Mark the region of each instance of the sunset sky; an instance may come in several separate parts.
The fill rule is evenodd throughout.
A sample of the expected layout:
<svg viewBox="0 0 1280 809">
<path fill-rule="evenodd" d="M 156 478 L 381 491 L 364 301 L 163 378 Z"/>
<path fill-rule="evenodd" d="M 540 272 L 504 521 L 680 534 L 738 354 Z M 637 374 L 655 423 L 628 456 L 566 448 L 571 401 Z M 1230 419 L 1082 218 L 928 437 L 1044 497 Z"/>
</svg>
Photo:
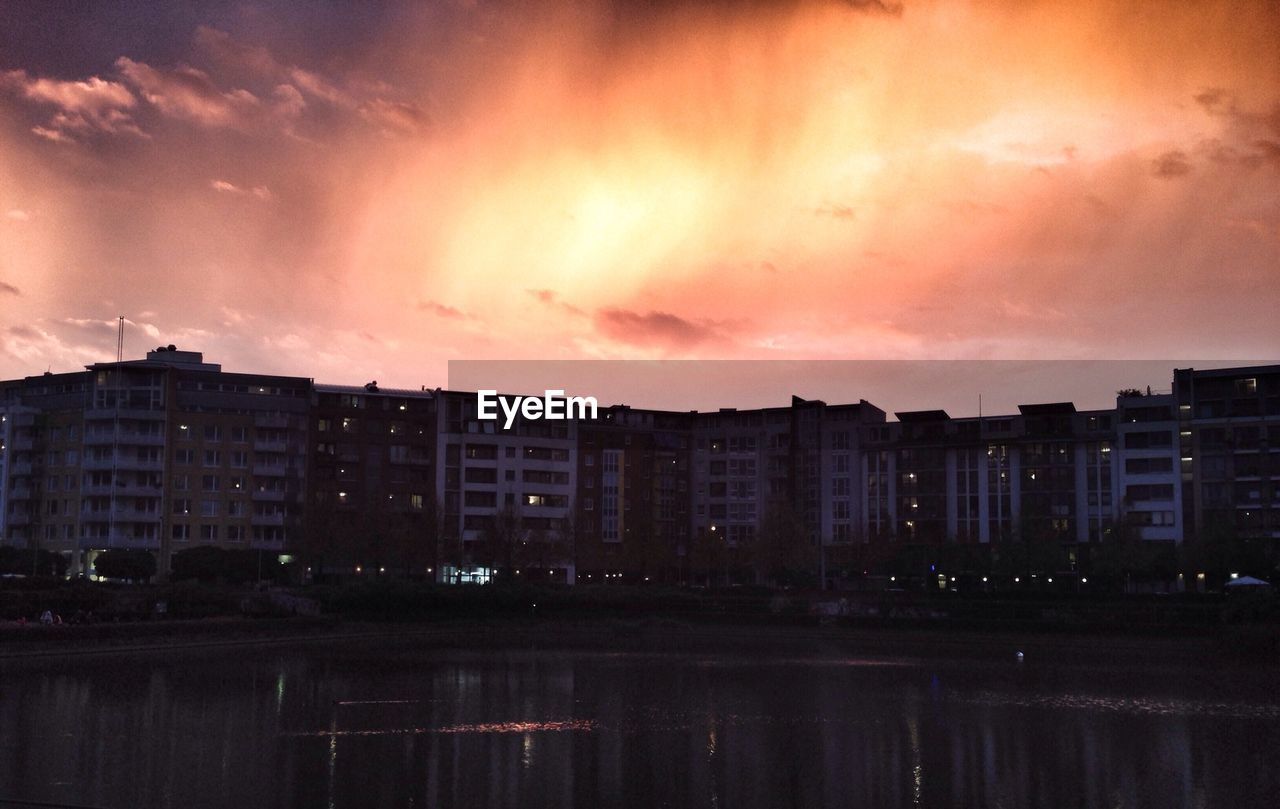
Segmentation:
<svg viewBox="0 0 1280 809">
<path fill-rule="evenodd" d="M 116 316 L 127 317 L 129 356 L 166 342 L 201 351 L 228 370 L 289 373 L 331 382 L 443 386 L 448 360 L 456 359 L 1274 358 L 1280 339 L 1280 11 L 1276 2 L 650 2 L 458 3 L 0 3 L 0 377 L 69 370 L 114 357 Z"/>
</svg>

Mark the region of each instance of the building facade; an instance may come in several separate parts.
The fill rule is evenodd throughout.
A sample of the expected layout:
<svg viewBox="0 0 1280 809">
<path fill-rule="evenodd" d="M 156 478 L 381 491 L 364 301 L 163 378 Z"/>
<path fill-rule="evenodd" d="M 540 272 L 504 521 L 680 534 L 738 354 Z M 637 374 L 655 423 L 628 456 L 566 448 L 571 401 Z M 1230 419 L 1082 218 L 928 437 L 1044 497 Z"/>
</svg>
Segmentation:
<svg viewBox="0 0 1280 809">
<path fill-rule="evenodd" d="M 1113 408 L 1080 412 L 1070 402 L 1021 405 L 1016 413 L 955 419 L 942 410 L 901 411 L 892 420 L 868 401 L 835 405 L 795 398 L 785 407 L 691 413 L 604 406 L 595 419 L 552 421 L 516 417 L 510 428 L 478 416 L 476 393 L 316 384 L 308 378 L 229 373 L 195 353 L 162 346 L 141 360 L 90 365 L 85 371 L 0 381 L 0 542 L 63 555 L 72 572 L 90 571 L 94 554 L 113 547 L 150 550 L 164 575 L 176 551 L 206 545 L 304 557 L 314 576 L 396 575 L 454 583 L 487 582 L 502 576 L 545 582 L 752 582 L 785 580 L 798 570 L 824 581 L 881 569 L 894 557 L 922 569 L 939 558 L 993 561 L 1042 549 L 1046 565 L 1085 570 L 1108 544 L 1131 541 L 1169 549 L 1188 539 L 1243 538 L 1269 554 L 1280 539 L 1280 365 L 1175 372 L 1171 393 L 1121 392 Z"/>
</svg>

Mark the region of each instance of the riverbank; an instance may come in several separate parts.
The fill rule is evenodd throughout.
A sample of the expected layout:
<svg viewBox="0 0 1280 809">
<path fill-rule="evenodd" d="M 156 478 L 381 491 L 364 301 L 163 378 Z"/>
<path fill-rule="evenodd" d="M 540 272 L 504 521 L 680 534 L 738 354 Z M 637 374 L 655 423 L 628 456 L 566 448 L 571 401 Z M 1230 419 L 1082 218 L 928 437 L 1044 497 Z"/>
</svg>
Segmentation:
<svg viewBox="0 0 1280 809">
<path fill-rule="evenodd" d="M 693 622 L 664 619 L 571 621 L 536 619 L 386 623 L 315 618 L 275 619 L 214 619 L 105 625 L 9 628 L 0 630 L 0 660 L 159 653 L 199 649 L 237 653 L 251 649 L 303 644 L 349 646 L 376 643 L 380 653 L 402 649 L 553 649 L 630 653 L 705 653 L 784 657 L 967 659 L 982 660 L 1022 658 L 1040 663 L 1071 664 L 1081 663 L 1280 666 L 1276 636 L 1250 628 L 1234 628 L 1209 634 L 1169 636 L 949 629 L 933 627 L 862 627 L 847 625 L 775 625 Z"/>
</svg>

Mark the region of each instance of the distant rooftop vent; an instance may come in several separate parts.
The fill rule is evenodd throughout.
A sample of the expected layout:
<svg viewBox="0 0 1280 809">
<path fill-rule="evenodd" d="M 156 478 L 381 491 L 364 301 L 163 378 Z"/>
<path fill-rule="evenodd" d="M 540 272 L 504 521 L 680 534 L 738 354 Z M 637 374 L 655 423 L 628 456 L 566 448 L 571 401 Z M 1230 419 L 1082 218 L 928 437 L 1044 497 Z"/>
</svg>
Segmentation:
<svg viewBox="0 0 1280 809">
<path fill-rule="evenodd" d="M 375 393 L 379 391 L 378 383 L 375 379 L 365 384 L 364 388 L 368 392 Z"/>
</svg>

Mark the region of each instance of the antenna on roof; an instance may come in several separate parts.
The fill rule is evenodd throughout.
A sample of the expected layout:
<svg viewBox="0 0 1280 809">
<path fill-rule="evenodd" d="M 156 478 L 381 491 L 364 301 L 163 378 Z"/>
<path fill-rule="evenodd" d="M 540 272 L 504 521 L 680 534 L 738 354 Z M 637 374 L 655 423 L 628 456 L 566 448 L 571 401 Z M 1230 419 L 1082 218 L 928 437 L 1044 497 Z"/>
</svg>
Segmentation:
<svg viewBox="0 0 1280 809">
<path fill-rule="evenodd" d="M 123 356 L 125 316 L 119 316 L 118 321 L 117 350 L 117 354 L 116 359 L 117 363 L 122 362 Z"/>
</svg>

